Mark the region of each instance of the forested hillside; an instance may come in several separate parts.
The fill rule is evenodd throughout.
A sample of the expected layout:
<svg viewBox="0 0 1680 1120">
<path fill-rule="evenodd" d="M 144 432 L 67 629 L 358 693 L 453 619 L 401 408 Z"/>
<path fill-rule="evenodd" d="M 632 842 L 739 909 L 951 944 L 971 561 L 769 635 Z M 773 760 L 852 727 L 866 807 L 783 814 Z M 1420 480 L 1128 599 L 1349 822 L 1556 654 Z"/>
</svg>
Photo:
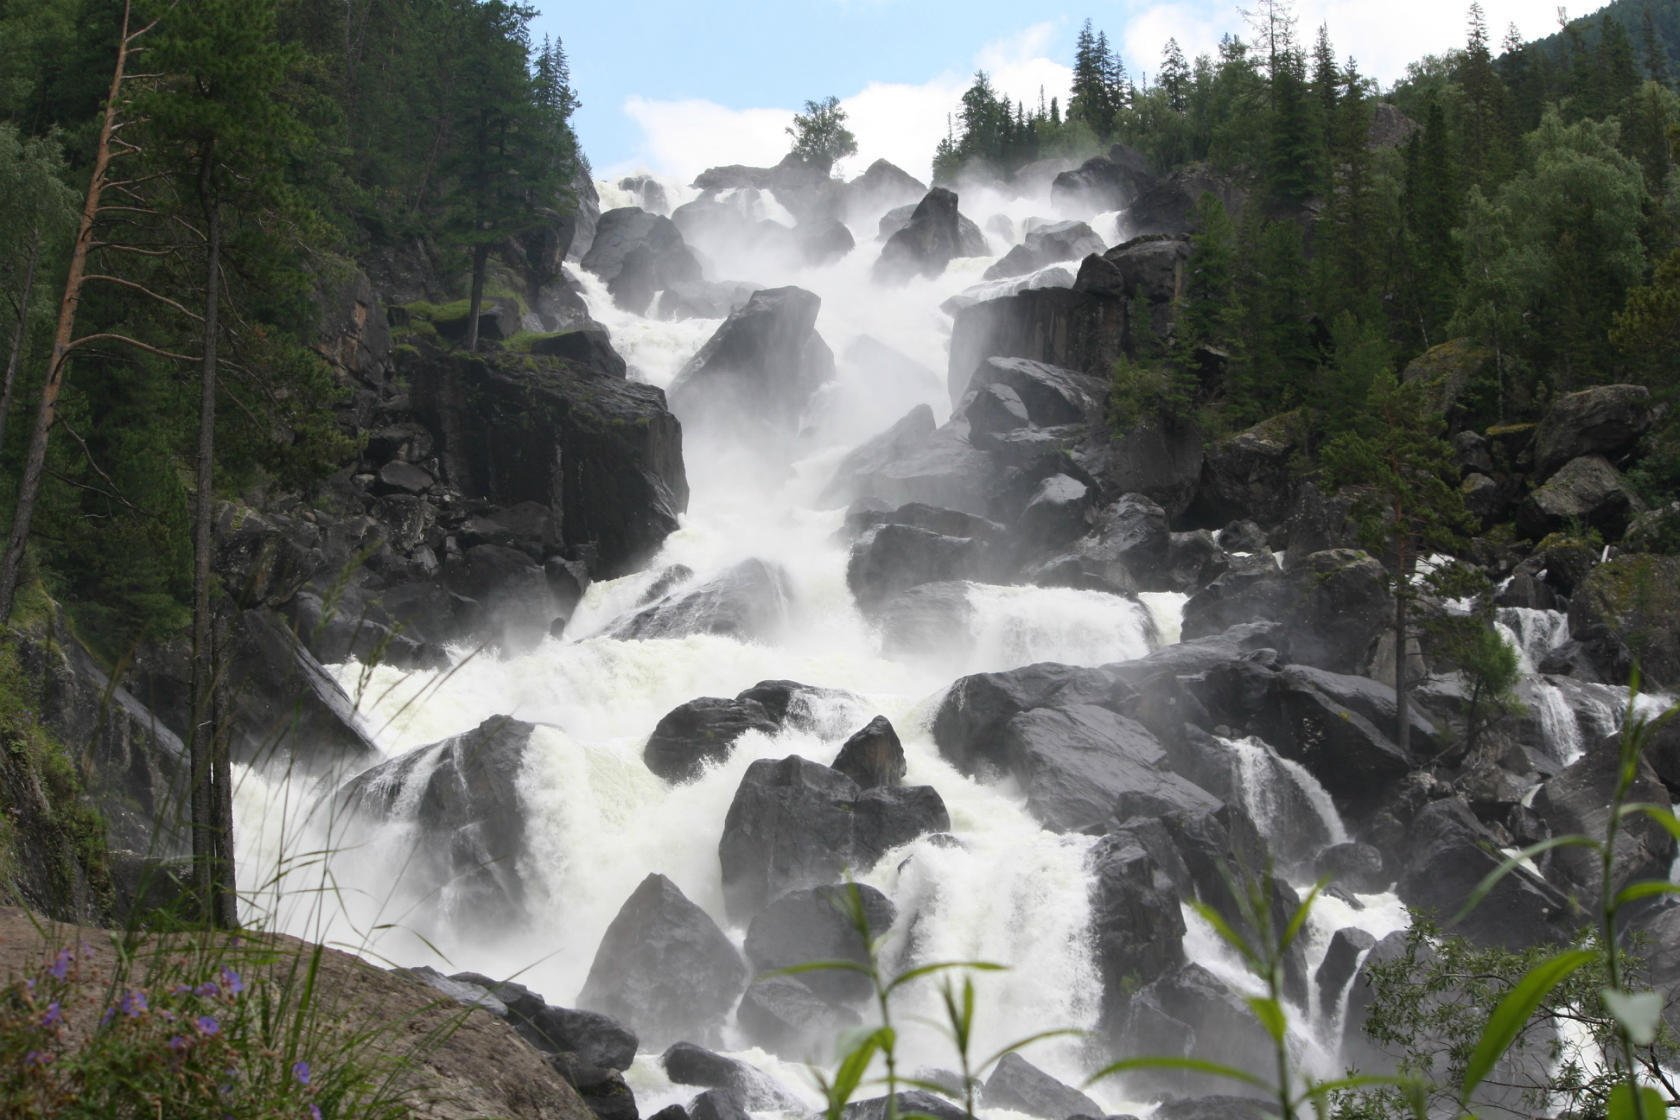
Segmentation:
<svg viewBox="0 0 1680 1120">
<path fill-rule="evenodd" d="M 1532 417 L 1555 395 L 1606 381 L 1636 380 L 1667 394 L 1679 369 L 1680 189 L 1674 173 L 1680 109 L 1674 90 L 1675 8 L 1626 0 L 1542 43 L 1500 40 L 1471 3 L 1464 48 L 1414 63 L 1405 79 L 1384 95 L 1333 42 L 1333 28 L 1300 28 L 1286 0 L 1268 0 L 1254 9 L 1246 37 L 1227 36 L 1216 56 L 1190 60 L 1170 41 L 1149 81 L 1132 80 L 1103 33 L 1086 24 L 1076 48 L 1072 97 L 1033 109 L 998 98 L 984 72 L 977 75 L 936 155 L 936 171 L 948 181 L 1032 175 L 1034 162 L 1108 143 L 1124 144 L 1156 171 L 1203 183 L 1222 196 L 1200 212 L 1183 321 L 1151 362 L 1121 371 L 1120 380 L 1198 408 L 1202 419 L 1225 431 L 1296 409 L 1309 448 L 1349 427 L 1377 370 L 1397 368 L 1448 339 L 1468 339 L 1475 356 L 1451 405 L 1472 428 Z M 1680 464 L 1666 451 L 1640 478 L 1647 496 L 1661 497 L 1680 483 Z M 1199 399 L 1195 378 L 1210 352 L 1229 365 L 1217 400 Z"/>
<path fill-rule="evenodd" d="M 136 640 L 166 637 L 183 627 L 191 597 L 191 514 L 200 394 L 192 369 L 201 352 L 209 211 L 219 212 L 222 246 L 215 468 L 218 491 L 303 487 L 341 464 L 350 449 L 333 409 L 348 404 L 348 391 L 312 347 L 320 334 L 323 300 L 359 263 L 415 298 L 481 292 L 490 251 L 566 211 L 578 153 L 567 120 L 576 103 L 561 45 L 528 38 L 533 9 L 492 0 L 426 0 L 397 4 L 348 4 L 299 0 L 178 4 L 142 0 L 127 17 L 134 51 L 113 102 L 112 141 L 100 143 L 126 11 L 120 0 L 0 3 L 0 273 L 9 347 L 0 446 L 7 514 L 16 498 L 49 363 L 64 378 L 32 529 L 34 569 L 74 602 L 88 635 L 116 654 Z M 63 359 L 52 349 L 84 192 L 103 149 L 113 166 L 86 242 L 89 253 Z"/>
</svg>

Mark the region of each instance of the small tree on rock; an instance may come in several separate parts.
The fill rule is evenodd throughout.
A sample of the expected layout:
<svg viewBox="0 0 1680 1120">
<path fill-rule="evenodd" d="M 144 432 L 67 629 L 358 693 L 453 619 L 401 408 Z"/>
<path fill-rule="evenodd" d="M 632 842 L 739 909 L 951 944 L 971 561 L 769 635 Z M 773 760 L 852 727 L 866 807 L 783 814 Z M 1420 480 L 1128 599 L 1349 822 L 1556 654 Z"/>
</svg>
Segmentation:
<svg viewBox="0 0 1680 1120">
<path fill-rule="evenodd" d="M 846 126 L 847 115 L 836 97 L 831 95 L 820 101 L 806 101 L 804 113 L 796 114 L 786 132 L 795 139 L 791 154 L 828 174 L 837 161 L 858 153 L 856 137 Z"/>
</svg>

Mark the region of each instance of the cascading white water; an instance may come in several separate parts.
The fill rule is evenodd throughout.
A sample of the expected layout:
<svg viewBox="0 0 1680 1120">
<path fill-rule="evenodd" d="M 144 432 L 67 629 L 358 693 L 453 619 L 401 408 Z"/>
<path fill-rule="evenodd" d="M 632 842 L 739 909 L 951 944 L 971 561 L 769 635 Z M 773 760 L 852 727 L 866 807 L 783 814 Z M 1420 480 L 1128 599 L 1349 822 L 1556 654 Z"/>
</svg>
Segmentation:
<svg viewBox="0 0 1680 1120">
<path fill-rule="evenodd" d="M 1268 744 L 1259 738 L 1250 736 L 1238 739 L 1219 738 L 1220 742 L 1231 749 L 1237 761 L 1237 786 L 1244 808 L 1265 836 L 1270 837 L 1297 834 L 1321 835 L 1326 844 L 1346 843 L 1349 836 L 1330 795 L 1313 775 L 1297 762 L 1283 758 Z M 1294 816 L 1302 804 L 1309 808 L 1316 820 L 1316 828 L 1311 828 Z"/>
</svg>

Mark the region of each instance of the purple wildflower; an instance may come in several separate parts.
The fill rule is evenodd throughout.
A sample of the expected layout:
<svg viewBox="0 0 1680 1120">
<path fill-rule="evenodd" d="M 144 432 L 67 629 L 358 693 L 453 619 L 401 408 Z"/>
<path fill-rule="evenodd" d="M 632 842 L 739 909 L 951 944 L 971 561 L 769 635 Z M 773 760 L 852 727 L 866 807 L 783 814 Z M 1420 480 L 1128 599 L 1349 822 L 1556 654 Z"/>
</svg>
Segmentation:
<svg viewBox="0 0 1680 1120">
<path fill-rule="evenodd" d="M 24 1061 L 26 1065 L 39 1065 L 43 1066 L 50 1063 L 53 1057 L 51 1053 L 37 1050 L 31 1050 L 26 1053 Z"/>
<path fill-rule="evenodd" d="M 221 991 L 215 981 L 206 981 L 196 989 L 196 994 L 203 998 L 215 997 Z"/>
<path fill-rule="evenodd" d="M 323 1120 L 321 1110 L 317 1104 L 311 1102 L 309 1109 L 311 1120 Z"/>
<path fill-rule="evenodd" d="M 69 948 L 59 950 L 53 964 L 48 971 L 51 976 L 58 980 L 65 980 L 69 965 L 72 959 L 72 953 Z"/>
<path fill-rule="evenodd" d="M 218 1033 L 220 1029 L 218 1021 L 214 1017 L 206 1015 L 200 1017 L 196 1020 L 196 1024 L 201 1033 L 208 1035 L 214 1035 Z"/>
<path fill-rule="evenodd" d="M 121 1012 L 129 1018 L 137 1018 L 150 1008 L 145 993 L 139 990 L 132 990 L 124 995 L 120 1007 Z"/>
<path fill-rule="evenodd" d="M 309 1063 L 305 1060 L 300 1060 L 293 1065 L 292 1070 L 293 1075 L 299 1084 L 306 1086 L 310 1085 L 310 1068 Z"/>
<path fill-rule="evenodd" d="M 189 1046 L 189 1041 L 185 1036 L 179 1035 L 175 1035 L 169 1039 L 167 1045 L 173 1051 L 179 1052 L 184 1050 Z"/>
<path fill-rule="evenodd" d="M 245 990 L 245 986 L 239 974 L 231 968 L 223 966 L 220 973 L 222 983 L 226 991 L 231 995 L 236 995 L 241 993 Z"/>
<path fill-rule="evenodd" d="M 42 1019 L 42 1025 L 48 1027 L 54 1026 L 61 1022 L 62 1016 L 59 1001 L 53 1001 L 49 1005 Z"/>
</svg>

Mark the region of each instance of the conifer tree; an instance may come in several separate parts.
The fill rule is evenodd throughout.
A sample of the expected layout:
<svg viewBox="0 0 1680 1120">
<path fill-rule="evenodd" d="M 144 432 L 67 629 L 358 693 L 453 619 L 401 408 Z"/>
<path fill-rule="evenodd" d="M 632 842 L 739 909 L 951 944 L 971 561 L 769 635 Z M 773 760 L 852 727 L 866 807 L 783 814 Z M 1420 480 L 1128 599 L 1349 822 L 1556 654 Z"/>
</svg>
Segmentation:
<svg viewBox="0 0 1680 1120">
<path fill-rule="evenodd" d="M 1176 38 L 1169 38 L 1165 48 L 1162 64 L 1159 73 L 1159 83 L 1165 94 L 1168 107 L 1177 112 L 1183 113 L 1188 105 L 1189 89 L 1192 77 L 1188 64 Z"/>
</svg>

